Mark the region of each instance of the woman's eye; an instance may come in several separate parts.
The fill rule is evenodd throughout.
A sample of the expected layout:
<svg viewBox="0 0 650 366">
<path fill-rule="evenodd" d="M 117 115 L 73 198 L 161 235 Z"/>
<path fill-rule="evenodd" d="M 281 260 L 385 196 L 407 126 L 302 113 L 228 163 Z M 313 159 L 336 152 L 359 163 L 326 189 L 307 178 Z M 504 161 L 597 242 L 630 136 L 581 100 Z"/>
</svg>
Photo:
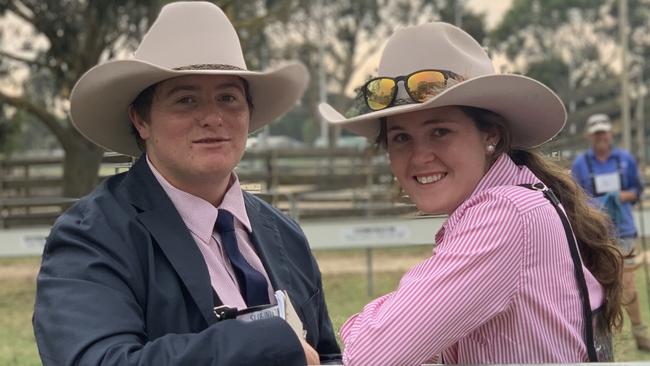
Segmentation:
<svg viewBox="0 0 650 366">
<path fill-rule="evenodd" d="M 433 130 L 432 134 L 437 137 L 441 137 L 449 133 L 451 131 L 445 128 L 437 128 Z"/>
<path fill-rule="evenodd" d="M 403 142 L 407 141 L 409 138 L 408 134 L 402 133 L 398 133 L 394 135 L 391 140 L 396 143 Z"/>
</svg>

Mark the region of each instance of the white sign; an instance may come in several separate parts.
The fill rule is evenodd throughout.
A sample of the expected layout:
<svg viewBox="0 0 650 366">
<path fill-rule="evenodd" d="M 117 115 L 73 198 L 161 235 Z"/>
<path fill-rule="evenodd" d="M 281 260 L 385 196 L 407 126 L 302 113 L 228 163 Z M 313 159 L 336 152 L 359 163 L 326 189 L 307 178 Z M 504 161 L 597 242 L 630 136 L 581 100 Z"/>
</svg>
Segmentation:
<svg viewBox="0 0 650 366">
<path fill-rule="evenodd" d="M 22 237 L 22 244 L 24 248 L 29 249 L 38 249 L 42 250 L 44 248 L 47 236 L 39 234 L 27 234 Z"/>
<path fill-rule="evenodd" d="M 358 225 L 356 226 L 349 226 L 341 228 L 339 232 L 341 241 L 350 244 L 385 244 L 398 243 L 406 241 L 411 238 L 411 233 L 409 227 L 405 225 Z"/>
<path fill-rule="evenodd" d="M 596 194 L 603 194 L 611 192 L 617 192 L 621 191 L 620 174 L 617 172 L 613 173 L 601 174 L 595 176 L 595 186 Z"/>
</svg>

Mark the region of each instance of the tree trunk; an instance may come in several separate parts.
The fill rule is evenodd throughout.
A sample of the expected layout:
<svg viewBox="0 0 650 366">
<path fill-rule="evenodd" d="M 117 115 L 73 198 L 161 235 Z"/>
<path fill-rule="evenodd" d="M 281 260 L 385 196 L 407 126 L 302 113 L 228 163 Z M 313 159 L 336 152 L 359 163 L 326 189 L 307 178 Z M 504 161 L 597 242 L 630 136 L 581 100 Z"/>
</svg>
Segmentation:
<svg viewBox="0 0 650 366">
<path fill-rule="evenodd" d="M 63 196 L 69 198 L 79 198 L 89 193 L 96 185 L 98 181 L 99 169 L 102 159 L 104 150 L 84 139 L 78 138 L 67 142 L 64 146 L 65 154 L 63 169 Z"/>
</svg>

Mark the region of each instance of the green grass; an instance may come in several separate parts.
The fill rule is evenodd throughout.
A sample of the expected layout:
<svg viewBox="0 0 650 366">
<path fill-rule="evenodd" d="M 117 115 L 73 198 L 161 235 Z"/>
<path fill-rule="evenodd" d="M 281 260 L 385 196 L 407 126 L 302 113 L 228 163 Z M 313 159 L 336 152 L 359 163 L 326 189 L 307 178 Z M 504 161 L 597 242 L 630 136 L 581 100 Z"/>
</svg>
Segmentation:
<svg viewBox="0 0 650 366">
<path fill-rule="evenodd" d="M 40 258 L 14 258 L 10 259 L 0 259 L 0 365 L 12 365 L 16 366 L 41 365 L 35 345 L 31 322 L 34 300 L 35 285 L 33 275 L 26 273 L 28 269 L 35 269 L 40 263 Z"/>
<path fill-rule="evenodd" d="M 0 365 L 14 365 L 23 366 L 40 364 L 35 345 L 31 323 L 34 299 L 34 274 L 40 262 L 40 258 L 13 258 L 9 259 L 0 259 Z M 325 274 L 323 278 L 329 310 L 335 329 L 339 329 L 346 319 L 363 308 L 372 298 L 367 295 L 367 283 L 365 274 Z M 616 361 L 629 361 L 650 360 L 650 353 L 637 350 L 629 330 L 629 321 L 626 317 L 626 323 L 622 332 L 615 337 Z M 374 274 L 374 298 L 391 291 L 395 288 L 403 272 L 383 272 Z M 641 268 L 637 273 L 637 284 L 645 323 L 650 323 L 650 316 L 644 274 Z M 326 257 L 335 261 L 337 255 L 348 257 L 355 256 L 363 261 L 363 252 L 351 252 L 342 251 L 337 253 L 318 253 L 319 260 Z M 384 252 L 378 252 L 377 257 L 399 255 L 399 251 L 391 249 Z M 425 254 L 426 250 L 412 249 L 410 254 Z"/>
<path fill-rule="evenodd" d="M 631 326 L 629 318 L 625 313 L 624 320 L 624 326 L 621 332 L 615 336 L 614 342 L 615 348 L 615 361 L 627 361 L 650 360 L 650 352 L 639 351 L 636 347 L 635 342 L 630 330 Z M 650 325 L 650 313 L 649 306 L 648 291 L 650 284 L 646 282 L 643 268 L 641 267 L 636 272 L 636 279 L 635 277 L 637 291 L 639 298 L 642 317 L 646 325 Z"/>
</svg>

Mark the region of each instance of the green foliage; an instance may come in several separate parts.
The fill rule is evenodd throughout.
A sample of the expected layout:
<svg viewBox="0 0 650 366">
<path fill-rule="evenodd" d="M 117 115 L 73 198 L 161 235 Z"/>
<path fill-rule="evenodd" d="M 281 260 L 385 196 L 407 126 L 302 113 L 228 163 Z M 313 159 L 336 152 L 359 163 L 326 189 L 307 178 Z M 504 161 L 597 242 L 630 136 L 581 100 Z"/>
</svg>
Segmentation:
<svg viewBox="0 0 650 366">
<path fill-rule="evenodd" d="M 532 62 L 529 64 L 525 73 L 526 75 L 539 81 L 550 87 L 552 90 L 565 90 L 568 86 L 569 71 L 568 66 L 565 62 L 558 57 L 551 57 L 541 60 Z"/>
<path fill-rule="evenodd" d="M 607 1 L 599 0 L 514 0 L 511 6 L 498 25 L 492 32 L 491 37 L 498 42 L 508 40 L 518 44 L 522 45 L 528 31 L 538 31 L 553 30 L 568 22 L 571 18 L 572 12 L 580 12 L 586 22 L 595 20 L 598 15 L 598 10 Z"/>
<path fill-rule="evenodd" d="M 530 57 L 536 54 L 541 56 L 550 54 L 553 56 L 557 54 L 557 39 L 553 37 L 561 27 L 568 24 L 572 21 L 594 24 L 599 20 L 599 11 L 606 1 L 580 0 L 515 0 L 498 25 L 490 34 L 491 43 L 499 46 L 512 61 L 519 55 Z M 575 37 L 581 37 L 581 34 L 574 34 Z"/>
<path fill-rule="evenodd" d="M 131 52 L 161 5 L 161 0 L 124 0 L 102 1 L 64 0 L 1 0 L 0 5 L 0 15 L 12 15 L 12 19 L 19 19 L 20 25 L 14 25 L 10 22 L 0 22 L 0 32 L 10 32 L 14 42 L 0 53 L 0 72 L 4 72 L 3 84 L 13 86 L 8 90 L 0 90 L 0 102 L 13 106 L 19 113 L 21 122 L 32 121 L 42 123 L 57 140 L 66 153 L 64 168 L 64 196 L 77 197 L 89 192 L 97 180 L 96 173 L 103 149 L 89 143 L 73 128 L 67 114 L 67 99 L 76 80 L 91 67 L 121 52 Z M 28 77 L 23 80 L 13 78 L 13 75 L 21 75 L 28 71 Z"/>
<path fill-rule="evenodd" d="M 291 113 L 280 120 L 277 124 L 301 125 L 312 124 L 305 127 L 302 139 L 308 141 L 312 139 L 311 132 L 319 130 L 320 118 L 317 111 L 317 105 L 320 101 L 320 67 L 324 67 L 328 102 L 342 112 L 353 106 L 354 101 L 350 91 L 359 85 L 352 84 L 368 76 L 367 63 L 386 41 L 396 27 L 417 24 L 434 20 L 441 20 L 453 23 L 455 19 L 455 0 L 411 0 L 313 1 L 300 0 L 295 8 L 290 21 L 279 27 L 267 27 L 268 39 L 275 45 L 273 54 L 280 59 L 299 59 L 307 66 L 312 77 L 301 104 L 300 113 Z M 480 41 L 485 37 L 484 15 L 474 13 L 465 7 L 461 7 L 463 27 Z M 319 53 L 320 46 L 324 52 Z"/>
</svg>

